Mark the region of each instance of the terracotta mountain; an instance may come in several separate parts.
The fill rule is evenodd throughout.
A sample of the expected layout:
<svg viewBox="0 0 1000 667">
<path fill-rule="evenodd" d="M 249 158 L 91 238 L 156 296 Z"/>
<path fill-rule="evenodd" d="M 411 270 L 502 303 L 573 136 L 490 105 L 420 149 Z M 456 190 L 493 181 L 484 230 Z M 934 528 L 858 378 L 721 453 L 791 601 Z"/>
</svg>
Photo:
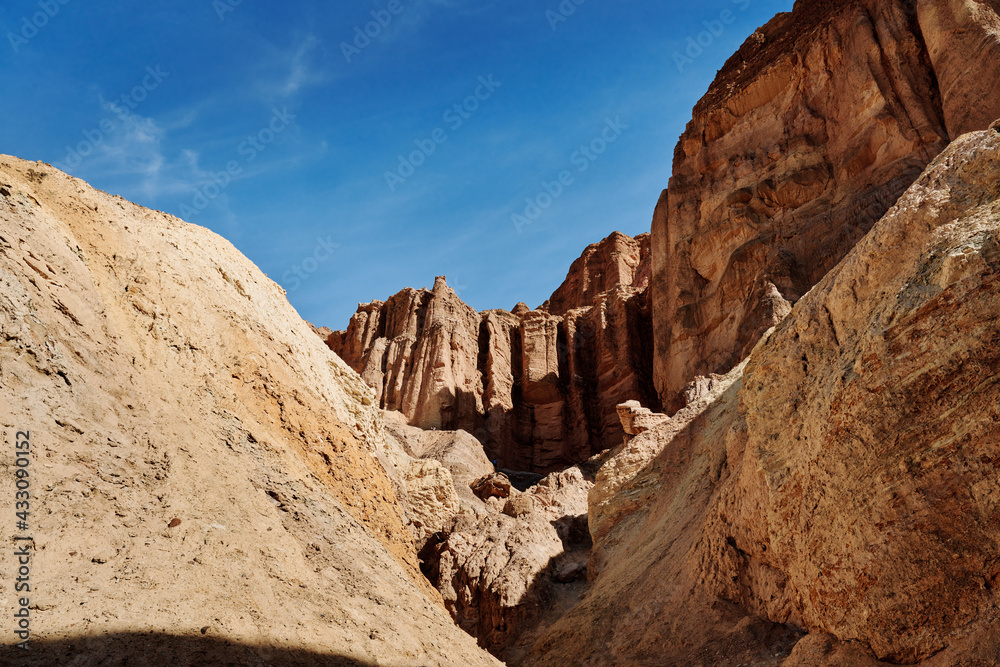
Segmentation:
<svg viewBox="0 0 1000 667">
<path fill-rule="evenodd" d="M 558 583 L 523 554 L 545 553 L 546 538 L 525 524 L 517 537 L 498 519 L 455 520 L 431 560 L 440 590 L 462 583 L 450 607 L 455 618 L 510 664 L 802 665 L 997 664 L 995 474 L 993 374 L 994 237 L 998 233 L 997 133 L 984 131 L 1000 116 L 1000 5 L 993 0 L 800 2 L 752 35 L 719 73 L 676 147 L 672 178 L 654 213 L 650 243 L 637 264 L 619 262 L 598 243 L 575 262 L 566 281 L 543 307 L 476 314 L 440 282 L 432 292 L 407 290 L 385 303 L 362 305 L 347 331 L 331 335 L 329 344 L 376 389 L 383 407 L 399 408 L 415 425 L 472 430 L 506 466 L 549 471 L 610 447 L 600 430 L 623 441 L 587 464 L 598 468 L 587 503 L 592 546 L 587 587 L 568 611 Z M 594 332 L 630 356 L 602 352 L 607 370 L 588 377 L 635 377 L 627 392 L 599 382 L 566 383 L 588 364 L 574 314 L 605 310 L 618 293 L 637 299 L 638 326 L 621 333 L 620 317 L 603 317 Z M 502 591 L 521 590 L 531 575 L 544 586 L 520 599 L 534 610 L 528 615 Z M 572 429 L 582 413 L 592 435 L 587 448 Z M 589 390 L 601 409 L 575 411 Z M 405 332 L 383 322 L 413 322 Z"/>
<path fill-rule="evenodd" d="M 535 311 L 520 303 L 512 312 L 496 310 L 479 313 L 460 300 L 441 276 L 431 290 L 406 289 L 386 301 L 362 304 L 346 330 L 329 335 L 326 343 L 374 388 L 380 408 L 401 412 L 412 425 L 427 429 L 464 429 L 482 440 L 490 457 L 508 468 L 544 472 L 564 469 L 620 442 L 623 434 L 615 406 L 630 399 L 657 404 L 652 384 L 652 331 L 648 289 L 650 272 L 649 235 L 632 238 L 617 232 L 585 250 L 553 297 Z"/>
<path fill-rule="evenodd" d="M 998 343 L 1000 338 L 1000 132 L 991 130 L 963 136 L 950 145 L 848 256 L 795 305 L 789 316 L 757 344 L 749 357 L 699 400 L 615 450 L 599 470 L 589 498 L 589 523 L 595 546 L 589 563 L 591 588 L 535 645 L 524 665 L 594 664 L 860 666 L 899 664 L 937 667 L 998 664 L 1000 653 L 1000 524 Z"/>
<path fill-rule="evenodd" d="M 854 247 L 939 152 L 961 133 L 987 127 L 1000 113 L 1000 104 L 992 83 L 1000 73 L 996 2 L 855 1 L 844 3 L 801 2 L 754 33 L 718 74 L 677 145 L 670 185 L 661 197 L 638 265 L 614 245 L 617 234 L 590 248 L 574 263 L 564 284 L 537 311 L 487 314 L 482 369 L 473 364 L 476 317 L 466 308 L 461 367 L 454 379 L 424 380 L 431 368 L 412 371 L 403 347 L 420 347 L 424 320 L 402 315 L 400 309 L 417 313 L 428 300 L 427 291 L 405 290 L 385 303 L 362 304 L 346 332 L 329 337 L 331 347 L 379 391 L 385 406 L 400 410 L 417 425 L 448 425 L 475 431 L 504 462 L 546 471 L 581 460 L 619 437 L 611 396 L 677 411 L 687 403 L 686 388 L 701 377 L 725 373 L 745 358 L 763 333 L 786 316 L 794 304 Z M 585 377 L 595 365 L 606 372 L 612 359 L 634 385 L 627 392 L 598 387 L 596 410 L 586 389 L 572 387 L 572 376 Z M 623 309 L 616 296 L 628 287 L 649 292 Z M 506 341 L 515 327 L 528 346 L 505 353 Z M 581 307 L 592 310 L 577 329 L 565 314 Z M 534 380 L 547 377 L 565 385 L 557 392 Z M 444 313 L 431 307 L 430 331 Z M 650 395 L 647 379 L 651 376 L 658 398 Z M 539 313 L 564 318 L 555 325 Z M 582 413 L 587 427 L 573 430 Z M 619 326 L 622 316 L 640 326 Z M 383 319 L 397 325 L 382 331 Z M 516 388 L 529 391 L 518 400 Z"/>
<path fill-rule="evenodd" d="M 652 304 L 655 333 L 654 379 L 663 404 L 672 411 L 683 406 L 682 390 L 694 377 L 727 372 L 747 356 L 762 333 L 785 317 L 793 305 L 844 257 L 897 200 L 936 155 L 963 132 L 984 129 L 1000 115 L 1000 100 L 994 84 L 1000 74 L 1000 27 L 996 0 L 856 0 L 837 3 L 799 0 L 793 12 L 780 15 L 753 34 L 720 71 L 676 147 L 669 188 L 661 198 L 652 222 Z"/>
</svg>

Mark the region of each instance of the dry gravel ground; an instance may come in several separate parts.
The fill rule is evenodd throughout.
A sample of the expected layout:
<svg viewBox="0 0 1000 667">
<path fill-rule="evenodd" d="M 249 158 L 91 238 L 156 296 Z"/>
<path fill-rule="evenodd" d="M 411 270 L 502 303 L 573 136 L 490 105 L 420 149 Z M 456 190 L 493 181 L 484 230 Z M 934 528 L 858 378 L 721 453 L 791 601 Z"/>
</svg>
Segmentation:
<svg viewBox="0 0 1000 667">
<path fill-rule="evenodd" d="M 392 484 L 375 456 L 384 454 L 384 427 L 369 388 L 327 348 L 289 304 L 282 290 L 224 240 L 208 231 L 98 191 L 47 166 L 0 155 L 0 424 L 4 453 L 0 460 L 0 527 L 7 547 L 0 558 L 1 663 L 48 665 L 202 665 L 206 664 L 499 665 L 453 624 L 438 595 L 419 574 L 414 546 Z M 33 535 L 30 605 L 33 650 L 27 656 L 14 649 L 14 534 Z M 30 429 L 32 446 L 30 529 L 20 533 L 14 524 L 15 434 Z"/>
</svg>

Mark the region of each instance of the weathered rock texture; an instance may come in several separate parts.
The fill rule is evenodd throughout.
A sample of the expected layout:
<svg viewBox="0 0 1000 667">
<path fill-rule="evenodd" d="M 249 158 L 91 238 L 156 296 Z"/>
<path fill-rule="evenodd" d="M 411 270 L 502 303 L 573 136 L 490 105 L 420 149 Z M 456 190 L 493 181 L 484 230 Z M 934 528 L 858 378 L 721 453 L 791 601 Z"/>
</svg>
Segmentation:
<svg viewBox="0 0 1000 667">
<path fill-rule="evenodd" d="M 650 269 L 648 234 L 634 239 L 618 232 L 588 248 L 572 268 L 566 281 L 546 304 L 533 311 L 521 303 L 511 312 L 497 310 L 475 313 L 439 277 L 433 290 L 406 289 L 387 301 L 362 304 L 346 330 L 327 337 L 329 346 L 375 388 L 380 407 L 401 412 L 414 427 L 469 431 L 483 442 L 491 459 L 498 459 L 505 468 L 543 472 L 562 469 L 619 443 L 623 435 L 615 406 L 630 399 L 649 405 L 658 404 L 651 377 L 652 337 L 648 292 Z"/>
<path fill-rule="evenodd" d="M 396 442 L 406 455 L 395 455 L 407 468 L 415 461 L 436 461 L 449 471 L 450 484 L 455 490 L 463 509 L 474 512 L 479 511 L 480 504 L 469 485 L 494 471 L 494 467 L 488 459 L 480 442 L 466 431 L 455 432 L 434 430 L 428 431 L 407 425 L 404 417 L 398 413 L 386 413 L 386 428 L 388 440 Z M 448 490 L 441 490 L 444 497 L 449 495 Z M 458 513 L 457 508 L 448 518 Z"/>
<path fill-rule="evenodd" d="M 32 445 L 30 530 L 35 540 L 31 576 L 32 652 L 0 648 L 2 664 L 56 665 L 197 664 L 438 664 L 498 664 L 457 628 L 417 568 L 417 554 L 391 480 L 376 458 L 387 456 L 382 418 L 370 388 L 322 344 L 277 287 L 227 242 L 208 231 L 95 190 L 47 166 L 0 156 L 0 421 L 5 449 L 12 453 L 17 432 L 30 431 Z M 4 512 L 13 517 L 15 469 L 12 455 L 0 461 Z M 13 546 L 3 551 L 0 586 L 12 593 L 17 569 Z"/>
<path fill-rule="evenodd" d="M 590 307 L 604 294 L 623 286 L 644 289 L 648 286 L 651 273 L 650 252 L 650 238 L 645 234 L 633 239 L 617 232 L 599 243 L 589 246 L 571 266 L 566 280 L 542 307 L 545 311 L 561 317 L 571 310 Z"/>
<path fill-rule="evenodd" d="M 430 579 L 441 592 L 457 623 L 478 639 L 480 644 L 509 663 L 516 663 L 539 631 L 579 598 L 591 544 L 586 521 L 588 491 L 592 486 L 579 467 L 574 467 L 560 473 L 554 473 L 524 494 L 507 486 L 508 498 L 490 498 L 487 513 L 479 518 L 460 513 L 445 531 L 441 541 L 425 568 Z"/>
<path fill-rule="evenodd" d="M 1000 115 L 1000 4 L 995 0 L 860 0 L 829 2 L 800 0 L 792 13 L 780 15 L 755 33 L 726 64 L 703 99 L 676 148 L 672 178 L 657 207 L 652 226 L 652 303 L 655 331 L 655 384 L 663 403 L 671 412 L 683 406 L 682 389 L 693 377 L 726 372 L 747 355 L 762 333 L 785 317 L 796 302 L 847 254 L 950 140 L 967 131 L 985 128 Z"/>
<path fill-rule="evenodd" d="M 916 664 L 927 666 L 1000 665 L 1000 476 L 1000 318 L 1000 133 L 992 130 L 958 138 L 928 169 L 866 237 L 755 348 L 749 358 L 673 418 L 627 442 L 599 471 L 589 502 L 589 520 L 595 543 L 590 565 L 593 589 L 534 646 L 530 665 L 590 664 L 725 665 L 756 664 L 830 665 Z"/>
<path fill-rule="evenodd" d="M 476 497 L 483 501 L 488 502 L 491 498 L 508 499 L 511 495 L 512 491 L 517 491 L 512 486 L 510 479 L 504 474 L 499 472 L 493 472 L 479 478 L 470 483 L 470 488 Z"/>
<path fill-rule="evenodd" d="M 630 401 L 616 407 L 625 435 L 625 443 L 632 438 L 661 424 L 670 419 L 666 415 L 654 413 L 650 410 L 641 406 L 638 401 Z"/>
<path fill-rule="evenodd" d="M 376 389 L 378 401 L 384 409 L 403 413 L 417 428 L 459 430 L 482 413 L 481 378 L 478 367 L 480 315 L 462 302 L 447 285 L 443 277 L 438 277 L 432 290 L 405 289 L 385 303 L 375 302 L 361 306 L 346 332 L 334 332 L 327 341 L 337 354 L 357 370 L 368 384 Z"/>
</svg>

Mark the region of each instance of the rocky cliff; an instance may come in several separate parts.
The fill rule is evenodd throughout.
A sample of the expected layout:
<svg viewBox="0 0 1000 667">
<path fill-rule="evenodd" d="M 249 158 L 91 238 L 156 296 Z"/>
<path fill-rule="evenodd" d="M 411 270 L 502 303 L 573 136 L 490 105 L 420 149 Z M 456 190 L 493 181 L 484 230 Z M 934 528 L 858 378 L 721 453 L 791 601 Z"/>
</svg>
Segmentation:
<svg viewBox="0 0 1000 667">
<path fill-rule="evenodd" d="M 566 280 L 545 304 L 534 311 L 520 303 L 512 312 L 495 310 L 478 313 L 461 301 L 440 277 L 432 290 L 406 289 L 385 302 L 362 304 L 346 330 L 329 335 L 327 344 L 375 389 L 380 407 L 402 413 L 412 425 L 427 429 L 467 430 L 482 440 L 491 458 L 512 469 L 546 472 L 566 468 L 620 442 L 623 435 L 615 405 L 635 399 L 652 406 L 658 403 L 651 379 L 652 337 L 648 292 L 650 272 L 649 235 L 633 238 L 617 233 L 589 247 L 571 268 Z"/>
<path fill-rule="evenodd" d="M 833 3 L 800 0 L 792 13 L 780 15 L 752 35 L 719 73 L 676 147 L 671 181 L 658 204 L 652 227 L 652 303 L 655 334 L 654 380 L 663 404 L 672 411 L 683 406 L 682 388 L 695 377 L 727 372 L 748 354 L 762 333 L 785 317 L 793 305 L 851 250 L 949 141 L 967 131 L 985 129 L 1000 113 L 1000 96 L 995 84 L 1000 74 L 1000 4 L 995 0 L 857 0 Z"/>
<path fill-rule="evenodd" d="M 998 129 L 970 134 L 955 141 L 836 268 L 823 278 L 754 349 L 748 360 L 714 383 L 696 402 L 625 443 L 599 471 L 589 501 L 589 521 L 595 545 L 589 568 L 593 585 L 583 600 L 537 643 L 527 664 L 787 665 L 794 666 L 917 664 L 927 667 L 996 665 L 1000 638 L 1000 484 L 998 480 L 1000 401 L 1000 319 L 1000 123 Z"/>
<path fill-rule="evenodd" d="M 17 535 L 30 537 L 30 590 L 22 592 L 30 619 L 31 652 L 0 647 L 0 663 L 29 665 L 236 664 L 247 665 L 498 664 L 453 624 L 440 598 L 420 574 L 411 526 L 424 512 L 407 513 L 383 460 L 391 456 L 372 390 L 322 343 L 288 303 L 283 292 L 226 241 L 208 231 L 95 190 L 49 167 L 0 156 L 0 421 L 7 452 L 0 465 L 5 511 L 14 516 L 15 471 L 27 469 L 31 510 Z M 3 555 L 0 580 L 14 614 L 14 578 L 19 566 L 12 545 Z M 26 466 L 15 468 L 15 441 L 30 443 Z M 412 476 L 420 494 L 429 484 Z"/>
</svg>

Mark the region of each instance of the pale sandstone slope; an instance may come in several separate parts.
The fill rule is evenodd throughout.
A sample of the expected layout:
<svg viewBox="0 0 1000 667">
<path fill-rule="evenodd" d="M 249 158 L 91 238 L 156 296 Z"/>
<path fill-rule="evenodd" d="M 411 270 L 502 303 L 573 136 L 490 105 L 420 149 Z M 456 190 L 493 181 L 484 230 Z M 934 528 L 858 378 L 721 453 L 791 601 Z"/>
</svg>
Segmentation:
<svg viewBox="0 0 1000 667">
<path fill-rule="evenodd" d="M 590 566 L 593 588 L 535 647 L 528 665 L 874 665 L 878 661 L 934 667 L 1000 665 L 1000 432 L 1000 281 L 1000 129 L 960 137 L 938 158 L 859 245 L 805 297 L 749 357 L 700 400 L 618 449 L 598 474 L 590 499 L 590 522 L 595 544 Z"/>
<path fill-rule="evenodd" d="M 37 540 L 32 589 L 34 647 L 29 664 L 342 664 L 417 665 L 498 664 L 457 628 L 418 570 L 413 540 L 388 476 L 375 456 L 388 457 L 381 415 L 370 389 L 316 337 L 287 301 L 282 290 L 224 240 L 206 230 L 94 190 L 47 166 L 0 156 L 0 422 L 8 448 L 17 430 L 30 430 L 36 451 L 31 535 Z M 0 568 L 4 608 L 13 609 L 13 550 L 7 549 Z M 3 457 L 0 486 L 13 490 L 12 459 Z M 113 633 L 114 642 L 85 638 Z"/>
</svg>

